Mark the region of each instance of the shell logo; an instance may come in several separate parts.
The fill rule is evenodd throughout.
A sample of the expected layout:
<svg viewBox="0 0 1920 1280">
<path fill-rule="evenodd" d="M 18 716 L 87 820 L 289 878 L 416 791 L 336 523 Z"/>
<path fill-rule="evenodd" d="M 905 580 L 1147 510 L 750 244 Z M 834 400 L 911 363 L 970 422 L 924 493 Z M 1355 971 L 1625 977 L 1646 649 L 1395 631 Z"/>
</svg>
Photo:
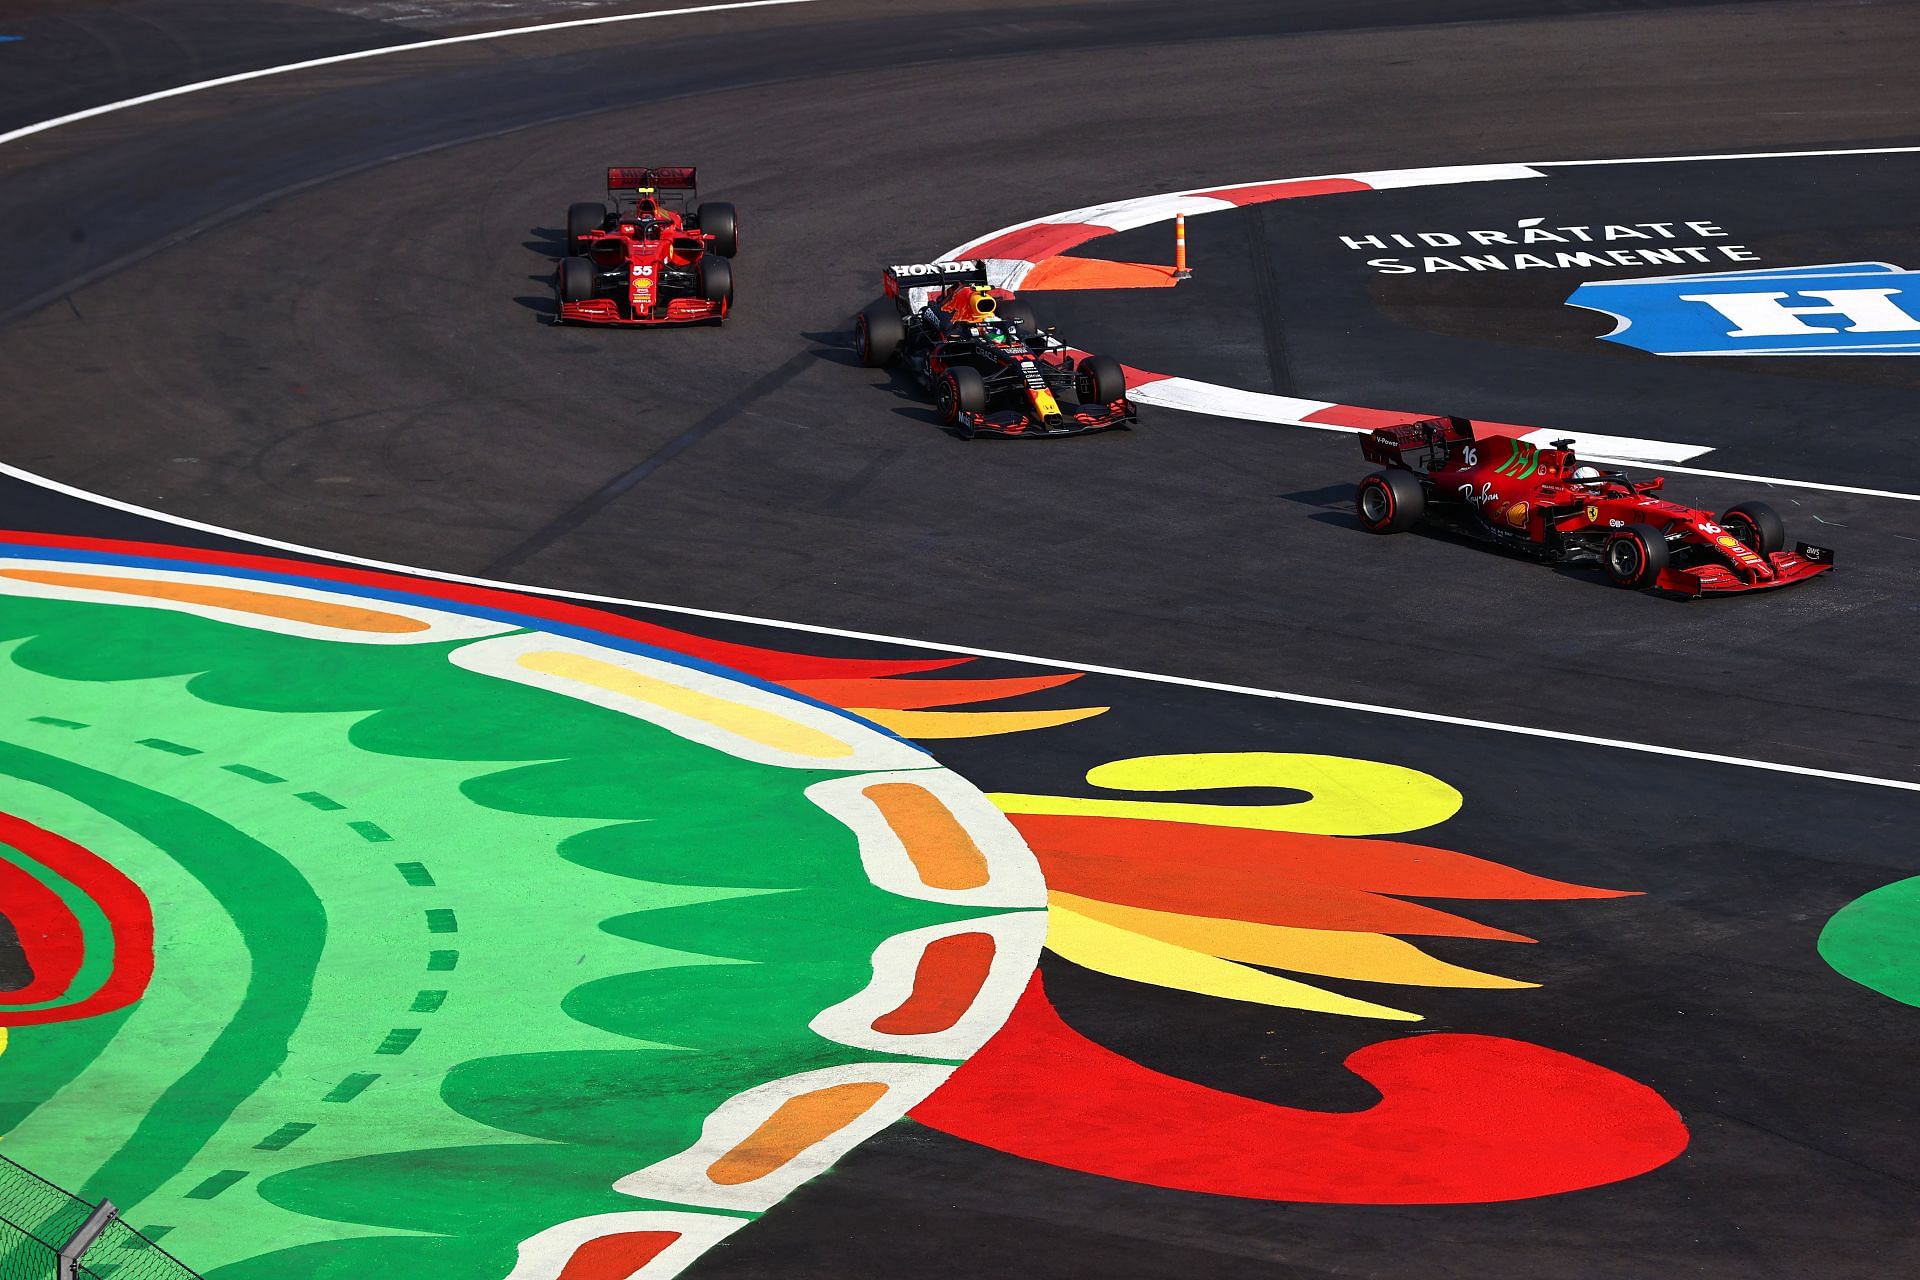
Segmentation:
<svg viewBox="0 0 1920 1280">
<path fill-rule="evenodd" d="M 1722 547 L 1734 548 L 1740 545 L 1737 539 L 1730 535 L 1723 534 L 1716 540 Z"/>
<path fill-rule="evenodd" d="M 1515 503 L 1506 510 L 1504 516 L 1506 523 L 1513 527 L 1518 528 L 1525 525 L 1530 506 L 1529 502 L 1521 501 Z"/>
</svg>

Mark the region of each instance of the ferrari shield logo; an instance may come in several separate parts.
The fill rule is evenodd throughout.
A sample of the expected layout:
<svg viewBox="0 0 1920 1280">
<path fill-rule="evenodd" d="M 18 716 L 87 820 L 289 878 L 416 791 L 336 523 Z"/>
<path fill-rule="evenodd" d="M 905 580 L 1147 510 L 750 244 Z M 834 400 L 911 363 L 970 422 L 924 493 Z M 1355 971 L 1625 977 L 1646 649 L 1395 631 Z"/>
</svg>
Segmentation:
<svg viewBox="0 0 1920 1280">
<path fill-rule="evenodd" d="M 1585 509 L 1585 514 L 1589 523 L 1597 523 L 1600 517 L 1600 513 L 1599 508 L 1595 505 L 1588 505 Z"/>
</svg>

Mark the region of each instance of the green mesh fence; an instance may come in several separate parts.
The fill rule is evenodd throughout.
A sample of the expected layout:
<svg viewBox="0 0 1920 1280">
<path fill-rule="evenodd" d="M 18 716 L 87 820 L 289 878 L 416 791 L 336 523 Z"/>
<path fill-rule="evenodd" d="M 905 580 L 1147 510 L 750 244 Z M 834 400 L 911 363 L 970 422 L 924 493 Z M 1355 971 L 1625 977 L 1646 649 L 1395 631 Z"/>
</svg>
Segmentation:
<svg viewBox="0 0 1920 1280">
<path fill-rule="evenodd" d="M 56 1275 L 57 1248 L 44 1242 L 9 1220 L 0 1217 L 0 1280 L 49 1280 Z"/>
<path fill-rule="evenodd" d="M 58 1273 L 58 1252 L 93 1211 L 92 1206 L 0 1155 L 0 1280 L 55 1280 Z M 75 1275 L 80 1280 L 200 1280 L 197 1274 L 137 1231 L 117 1219 L 110 1222 L 86 1250 Z"/>
</svg>

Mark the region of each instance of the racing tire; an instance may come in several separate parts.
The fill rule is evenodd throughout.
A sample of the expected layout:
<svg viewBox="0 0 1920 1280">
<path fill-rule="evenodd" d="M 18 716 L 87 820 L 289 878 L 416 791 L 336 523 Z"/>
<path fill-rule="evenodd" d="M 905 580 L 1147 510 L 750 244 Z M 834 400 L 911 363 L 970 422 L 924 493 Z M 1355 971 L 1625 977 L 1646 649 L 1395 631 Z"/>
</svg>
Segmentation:
<svg viewBox="0 0 1920 1280">
<path fill-rule="evenodd" d="M 709 255 L 703 255 L 699 261 L 697 271 L 699 295 L 704 299 L 722 304 L 723 312 L 730 310 L 734 289 L 730 261 Z"/>
<path fill-rule="evenodd" d="M 1091 355 L 1082 360 L 1076 369 L 1076 392 L 1083 403 L 1106 405 L 1125 398 L 1127 389 L 1123 369 L 1117 360 L 1103 355 Z"/>
<path fill-rule="evenodd" d="M 960 416 L 964 413 L 985 413 L 987 398 L 985 383 L 979 371 L 967 366 L 955 366 L 947 370 L 935 385 L 936 403 L 941 420 L 947 426 L 962 430 L 964 434 L 972 434 Z"/>
<path fill-rule="evenodd" d="M 1783 522 L 1770 506 L 1759 502 L 1744 502 L 1729 509 L 1720 516 L 1719 523 L 1737 538 L 1762 556 L 1768 556 L 1784 548 L 1786 541 Z"/>
<path fill-rule="evenodd" d="M 738 250 L 737 216 L 734 204 L 723 202 L 701 203 L 696 210 L 693 222 L 696 230 L 715 237 L 709 251 L 723 258 L 733 258 Z"/>
<path fill-rule="evenodd" d="M 1657 529 L 1645 524 L 1632 524 L 1611 534 L 1604 543 L 1602 560 L 1609 581 L 1620 587 L 1630 589 L 1646 589 L 1655 585 L 1668 564 L 1668 547 L 1664 537 Z"/>
<path fill-rule="evenodd" d="M 604 229 L 608 216 L 606 206 L 599 202 L 581 202 L 570 205 L 567 214 L 567 254 L 578 255 L 583 251 L 583 240 L 587 233 Z"/>
<path fill-rule="evenodd" d="M 864 310 L 855 318 L 854 331 L 856 352 L 863 366 L 876 368 L 883 367 L 892 361 L 904 339 L 904 323 L 891 303 L 874 303 Z"/>
<path fill-rule="evenodd" d="M 1382 535 L 1403 532 L 1414 526 L 1425 514 L 1425 492 L 1418 478 L 1410 471 L 1393 469 L 1377 472 L 1365 478 L 1356 488 L 1355 507 L 1361 523 L 1370 532 Z"/>
<path fill-rule="evenodd" d="M 998 313 L 1001 319 L 1013 325 L 1017 331 L 1023 335 L 1037 333 L 1040 327 L 1033 310 L 1023 301 L 1013 300 L 1005 303 Z"/>
<path fill-rule="evenodd" d="M 577 256 L 567 258 L 561 263 L 558 279 L 558 291 L 562 302 L 576 302 L 590 299 L 593 295 L 595 272 L 592 262 L 584 257 Z"/>
</svg>

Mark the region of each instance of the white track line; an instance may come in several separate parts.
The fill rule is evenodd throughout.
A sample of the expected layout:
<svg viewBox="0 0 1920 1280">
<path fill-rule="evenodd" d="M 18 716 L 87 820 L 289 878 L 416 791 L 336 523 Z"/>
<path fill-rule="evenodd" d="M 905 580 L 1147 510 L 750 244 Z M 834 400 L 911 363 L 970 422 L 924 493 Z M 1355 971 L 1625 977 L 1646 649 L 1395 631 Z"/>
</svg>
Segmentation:
<svg viewBox="0 0 1920 1280">
<path fill-rule="evenodd" d="M 1920 146 L 1873 147 L 1777 152 L 1707 154 L 1694 155 L 1527 162 L 1528 167 L 1568 167 L 1778 159 L 1783 158 L 1817 158 L 1821 157 L 1920 153 Z"/>
<path fill-rule="evenodd" d="M 1733 472 L 1641 460 L 1581 454 L 1583 460 L 1608 463 L 1634 469 L 1681 473 L 1777 486 L 1914 502 L 1920 502 L 1920 494 Z"/>
<path fill-rule="evenodd" d="M 134 505 L 71 486 L 0 462 L 0 474 L 101 506 L 178 526 L 279 550 L 426 578 L 596 604 L 608 604 L 830 637 L 880 643 L 925 651 L 1011 661 L 1039 667 L 1111 676 L 1166 685 L 1518 735 L 1785 774 L 1920 793 L 1920 782 L 1838 771 L 1515 724 L 1086 663 L 725 612 L 542 587 L 449 573 L 350 555 L 259 536 Z"/>
<path fill-rule="evenodd" d="M 735 0 L 731 2 L 568 20 L 447 37 L 429 39 L 294 62 L 186 84 L 81 110 L 0 134 L 0 145 L 84 120 L 159 101 L 205 90 L 289 73 L 377 57 L 547 32 L 640 21 L 778 6 L 817 3 L 821 0 Z"/>
</svg>

